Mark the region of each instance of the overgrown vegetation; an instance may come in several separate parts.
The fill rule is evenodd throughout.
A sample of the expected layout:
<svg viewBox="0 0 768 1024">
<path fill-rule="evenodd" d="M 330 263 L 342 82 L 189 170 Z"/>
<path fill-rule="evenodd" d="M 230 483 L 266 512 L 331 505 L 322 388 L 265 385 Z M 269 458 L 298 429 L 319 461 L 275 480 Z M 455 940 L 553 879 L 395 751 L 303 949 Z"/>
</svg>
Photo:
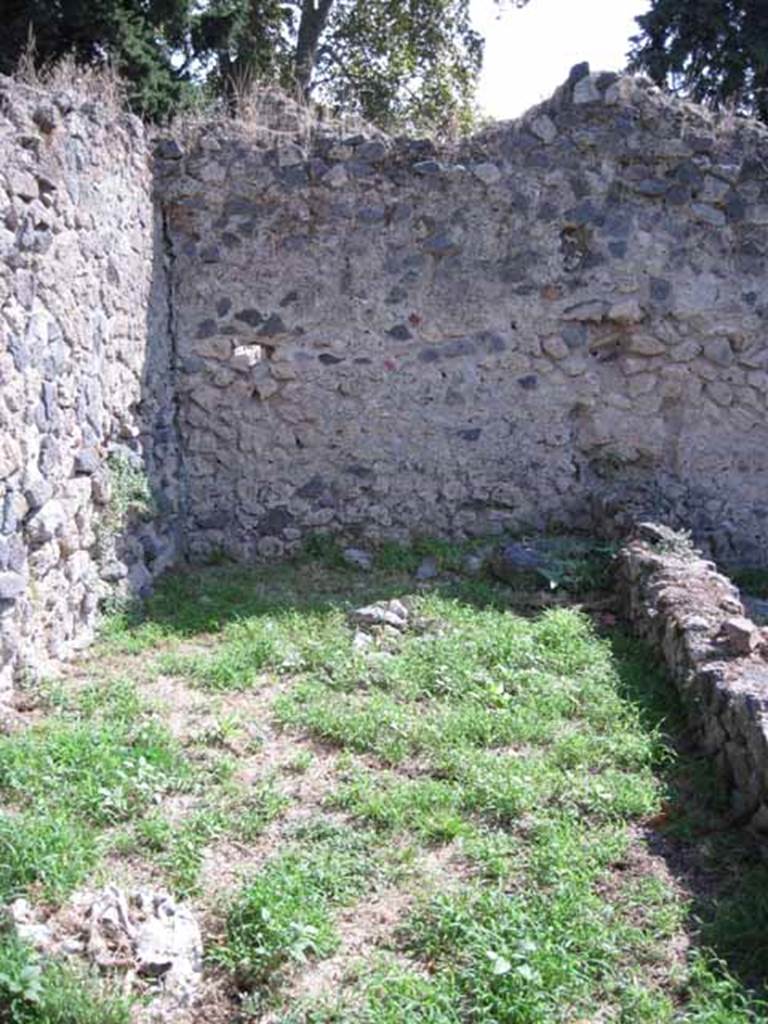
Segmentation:
<svg viewBox="0 0 768 1024">
<path fill-rule="evenodd" d="M 253 842 L 269 823 L 283 811 L 287 803 L 269 779 L 249 788 L 224 784 L 214 788 L 195 804 L 180 822 L 175 823 L 161 813 L 150 813 L 136 823 L 133 832 L 126 835 L 120 847 L 124 853 L 144 852 L 152 856 L 177 895 L 188 896 L 198 894 L 200 874 L 205 850 L 215 842 L 229 835 L 237 835 L 241 842 Z"/>
<path fill-rule="evenodd" d="M 240 986 L 247 991 L 270 991 L 286 963 L 306 963 L 309 959 L 327 957 L 341 942 L 333 918 L 334 907 L 351 902 L 362 895 L 376 868 L 372 837 L 363 832 L 321 824 L 303 831 L 280 855 L 269 861 L 258 875 L 247 883 L 233 901 L 228 912 L 226 942 L 212 950 L 212 959 L 232 970 Z"/>
<path fill-rule="evenodd" d="M 690 531 L 676 530 L 664 525 L 656 525 L 654 529 L 658 535 L 655 545 L 660 554 L 673 555 L 682 559 L 688 559 L 693 557 L 697 554 Z"/>
<path fill-rule="evenodd" d="M 184 0 L 103 0 L 95 6 L 90 0 L 72 0 L 64 5 L 45 0 L 11 4 L 0 49 L 0 72 L 11 74 L 21 60 L 37 73 L 65 58 L 84 68 L 114 68 L 132 110 L 154 120 L 166 120 L 172 115 L 213 101 L 219 115 L 238 111 L 253 86 L 279 86 L 296 99 L 317 101 L 335 113 L 356 114 L 383 127 L 468 128 L 474 116 L 474 95 L 482 62 L 483 40 L 471 26 L 469 0 L 310 0 L 288 5 L 271 0 L 215 0 L 201 5 Z"/>
<path fill-rule="evenodd" d="M 347 566 L 332 541 L 318 538 L 298 561 L 261 571 L 225 566 L 169 575 L 142 611 L 124 612 L 107 624 L 100 648 L 83 668 L 97 678 L 46 690 L 46 714 L 0 743 L 0 793 L 3 799 L 1 898 L 22 894 L 57 905 L 74 887 L 146 872 L 192 903 L 212 926 L 206 938 L 208 976 L 219 981 L 204 991 L 201 1014 L 254 1022 L 266 1017 L 290 1024 L 498 1024 L 548 1024 L 592 1020 L 640 1024 L 743 1024 L 768 1019 L 763 998 L 768 935 L 767 868 L 748 838 L 725 827 L 717 784 L 707 760 L 675 750 L 685 722 L 668 683 L 646 650 L 621 632 L 610 614 L 569 605 L 560 586 L 525 594 L 492 581 L 467 560 L 479 548 L 423 542 L 414 550 L 384 546 L 369 573 Z M 4 984 L 15 1000 L 13 1023 L 123 1021 L 124 1008 L 76 974 L 70 1016 L 29 998 L 53 977 L 19 944 L 8 946 Z M 409 609 L 407 628 L 356 634 L 348 609 L 397 596 Z M 599 585 L 610 551 L 577 550 L 558 539 L 571 587 Z M 437 573 L 420 582 L 414 574 L 427 556 Z"/>
<path fill-rule="evenodd" d="M 48 898 L 62 898 L 88 876 L 105 848 L 99 831 L 144 813 L 163 795 L 191 786 L 195 775 L 178 745 L 157 719 L 144 715 L 130 685 L 119 682 L 101 689 L 88 688 L 80 695 L 62 703 L 48 718 L 15 735 L 0 737 L 0 795 L 5 803 L 0 815 L 0 838 L 5 854 L 0 861 L 0 900 L 9 900 L 32 887 Z"/>
</svg>

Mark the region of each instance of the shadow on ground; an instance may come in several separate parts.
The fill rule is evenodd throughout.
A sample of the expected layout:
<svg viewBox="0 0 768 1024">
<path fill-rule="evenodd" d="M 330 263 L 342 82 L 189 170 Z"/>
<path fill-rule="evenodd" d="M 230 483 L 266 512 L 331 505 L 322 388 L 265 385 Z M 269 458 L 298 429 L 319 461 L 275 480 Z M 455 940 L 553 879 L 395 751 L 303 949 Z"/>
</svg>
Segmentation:
<svg viewBox="0 0 768 1024">
<path fill-rule="evenodd" d="M 642 834 L 650 853 L 663 859 L 669 871 L 690 901 L 689 930 L 691 941 L 712 951 L 734 977 L 764 997 L 768 987 L 768 862 L 766 845 L 734 822 L 724 786 L 719 781 L 712 758 L 702 753 L 697 744 L 695 728 L 687 720 L 685 711 L 656 653 L 637 641 L 619 632 L 610 639 L 624 695 L 640 710 L 645 727 L 662 733 L 668 750 L 668 760 L 660 772 L 668 792 L 661 813 L 649 822 L 643 823 Z"/>
</svg>

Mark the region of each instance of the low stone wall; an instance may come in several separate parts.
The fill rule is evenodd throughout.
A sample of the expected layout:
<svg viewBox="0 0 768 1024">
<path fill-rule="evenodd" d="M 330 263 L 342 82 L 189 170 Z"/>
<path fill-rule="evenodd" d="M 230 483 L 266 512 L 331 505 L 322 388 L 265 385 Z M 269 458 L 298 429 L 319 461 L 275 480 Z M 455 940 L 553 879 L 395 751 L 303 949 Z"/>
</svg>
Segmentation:
<svg viewBox="0 0 768 1024">
<path fill-rule="evenodd" d="M 765 634 L 746 615 L 736 587 L 680 538 L 665 528 L 643 524 L 620 554 L 619 590 L 624 612 L 636 632 L 660 651 L 697 729 L 702 748 L 716 760 L 717 767 L 730 792 L 735 817 L 762 832 L 768 832 L 768 648 Z"/>
</svg>

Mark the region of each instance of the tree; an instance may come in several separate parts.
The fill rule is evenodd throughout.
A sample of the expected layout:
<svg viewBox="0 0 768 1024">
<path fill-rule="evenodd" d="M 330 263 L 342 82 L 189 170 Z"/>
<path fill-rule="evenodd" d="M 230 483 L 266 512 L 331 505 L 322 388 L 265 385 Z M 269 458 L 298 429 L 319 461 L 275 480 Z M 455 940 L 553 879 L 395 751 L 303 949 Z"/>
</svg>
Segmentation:
<svg viewBox="0 0 768 1024">
<path fill-rule="evenodd" d="M 667 85 L 713 107 L 732 106 L 739 110 L 753 113 L 768 123 L 768 0 L 651 0 L 651 10 L 636 19 L 641 32 L 631 40 L 630 67 L 635 70 L 644 70 L 660 85 Z"/>
<path fill-rule="evenodd" d="M 435 124 L 470 120 L 474 93 L 482 61 L 483 39 L 471 28 L 468 0 L 260 0 L 212 0 L 193 28 L 193 45 L 200 59 L 214 58 L 211 80 L 224 93 L 228 83 L 273 77 L 305 99 L 316 98 L 336 109 L 357 113 L 385 127 L 402 122 Z"/>
<path fill-rule="evenodd" d="M 286 66 L 289 41 L 293 26 L 293 12 L 280 0 L 210 0 L 191 22 L 188 59 L 194 65 L 197 79 L 204 81 L 209 91 L 216 95 L 230 96 L 239 88 L 253 81 L 274 80 L 283 81 L 286 77 Z"/>
<path fill-rule="evenodd" d="M 131 106 L 146 117 L 164 119 L 195 92 L 227 97 L 231 102 L 245 84 L 262 81 L 278 82 L 304 100 L 316 99 L 338 110 L 357 113 L 383 127 L 465 125 L 471 121 L 475 88 L 482 62 L 483 40 L 471 25 L 468 0 L 3 0 L 12 7 L 0 43 L 0 71 L 10 74 L 32 32 L 37 63 L 48 63 L 70 53 L 81 63 L 95 65 L 111 62 L 128 82 Z M 492 0 L 520 7 L 527 0 Z"/>
<path fill-rule="evenodd" d="M 49 65 L 70 54 L 78 63 L 95 66 L 111 63 L 126 82 L 131 107 L 148 118 L 162 118 L 180 105 L 189 83 L 184 72 L 174 65 L 174 58 L 183 44 L 190 16 L 191 0 L 5 0 L 5 16 L 0 44 L 0 72 L 11 75 L 28 46 L 32 48 L 31 57 L 38 66 Z"/>
</svg>

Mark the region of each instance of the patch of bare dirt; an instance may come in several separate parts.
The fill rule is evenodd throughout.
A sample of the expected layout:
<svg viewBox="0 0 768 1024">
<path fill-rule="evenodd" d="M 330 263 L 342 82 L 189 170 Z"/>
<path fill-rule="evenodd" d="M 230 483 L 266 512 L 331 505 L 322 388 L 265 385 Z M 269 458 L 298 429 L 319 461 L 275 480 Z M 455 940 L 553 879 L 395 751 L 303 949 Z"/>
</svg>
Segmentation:
<svg viewBox="0 0 768 1024">
<path fill-rule="evenodd" d="M 211 696 L 202 690 L 191 688 L 181 678 L 159 674 L 152 677 L 151 681 L 142 681 L 136 686 L 140 697 L 153 707 L 162 713 L 162 721 L 174 737 L 181 740 L 189 738 L 192 729 L 204 722 L 212 721 L 215 717 Z"/>
<path fill-rule="evenodd" d="M 323 811 L 324 800 L 335 787 L 338 754 L 315 751 L 310 767 L 302 775 L 288 775 L 279 780 L 278 789 L 291 801 L 281 816 L 271 823 L 256 841 L 245 844 L 231 837 L 224 838 L 207 849 L 201 871 L 201 885 L 203 892 L 216 893 L 216 897 L 236 887 L 244 876 L 255 871 L 279 850 L 289 832 L 304 820 L 308 821 Z M 289 765 L 300 750 L 306 749 L 306 745 L 277 734 L 274 743 L 265 743 L 260 750 L 258 758 L 251 759 L 239 770 L 238 777 L 243 782 L 256 782 L 263 777 L 265 768 L 272 770 Z"/>
</svg>

